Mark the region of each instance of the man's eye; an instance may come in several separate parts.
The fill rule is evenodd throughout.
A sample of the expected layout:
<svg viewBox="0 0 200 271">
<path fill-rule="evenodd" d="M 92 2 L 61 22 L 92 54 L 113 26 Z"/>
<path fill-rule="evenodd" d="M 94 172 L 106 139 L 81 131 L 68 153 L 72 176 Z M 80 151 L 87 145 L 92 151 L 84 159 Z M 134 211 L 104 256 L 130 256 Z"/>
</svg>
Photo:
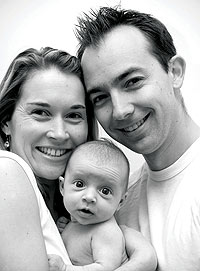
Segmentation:
<svg viewBox="0 0 200 271">
<path fill-rule="evenodd" d="M 108 95 L 104 94 L 100 94 L 102 95 L 95 96 L 91 98 L 91 100 L 94 106 L 95 105 L 99 105 L 103 104 L 108 97 Z"/>
<path fill-rule="evenodd" d="M 75 186 L 79 188 L 80 188 L 84 187 L 84 183 L 80 180 L 76 180 L 78 181 L 75 181 Z"/>
<path fill-rule="evenodd" d="M 102 194 L 107 195 L 111 194 L 112 193 L 110 189 L 108 188 L 102 188 L 101 191 Z"/>
<path fill-rule="evenodd" d="M 125 87 L 128 88 L 126 87 L 136 86 L 141 82 L 142 78 L 140 77 L 136 77 L 134 78 L 133 78 L 129 80 L 125 83 Z"/>
</svg>

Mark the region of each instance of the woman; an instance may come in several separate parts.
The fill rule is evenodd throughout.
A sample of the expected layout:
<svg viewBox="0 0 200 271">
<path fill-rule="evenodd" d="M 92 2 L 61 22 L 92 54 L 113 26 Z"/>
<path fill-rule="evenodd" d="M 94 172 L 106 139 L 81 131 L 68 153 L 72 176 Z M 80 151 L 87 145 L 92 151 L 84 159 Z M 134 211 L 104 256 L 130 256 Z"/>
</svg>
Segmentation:
<svg viewBox="0 0 200 271">
<path fill-rule="evenodd" d="M 0 161 L 0 212 L 1 216 L 0 225 L 1 244 L 0 255 L 0 270 L 30 270 L 44 271 L 48 269 L 47 253 L 59 254 L 68 265 L 69 259 L 55 224 L 59 217 L 65 215 L 62 200 L 58 188 L 58 177 L 63 174 L 68 159 L 73 149 L 78 145 L 95 137 L 96 127 L 89 101 L 87 100 L 82 82 L 82 76 L 78 60 L 64 51 L 53 49 L 48 47 L 38 51 L 34 49 L 29 49 L 19 54 L 12 62 L 2 82 L 0 89 L 0 119 L 1 123 L 0 132 L 1 142 Z"/>
</svg>

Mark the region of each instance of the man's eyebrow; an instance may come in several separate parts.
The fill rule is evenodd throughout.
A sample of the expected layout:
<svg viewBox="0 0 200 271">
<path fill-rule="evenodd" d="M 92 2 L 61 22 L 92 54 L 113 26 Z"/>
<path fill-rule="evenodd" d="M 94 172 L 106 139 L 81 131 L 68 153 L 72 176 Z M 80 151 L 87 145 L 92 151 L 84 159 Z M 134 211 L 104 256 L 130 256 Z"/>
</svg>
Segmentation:
<svg viewBox="0 0 200 271">
<path fill-rule="evenodd" d="M 95 87 L 87 90 L 87 92 L 89 96 L 96 93 L 100 92 L 103 87 L 101 86 L 97 86 L 99 87 Z"/>
<path fill-rule="evenodd" d="M 127 70 L 123 71 L 124 72 L 120 74 L 115 78 L 114 78 L 113 82 L 114 84 L 119 82 L 126 78 L 128 76 L 132 73 L 136 72 L 141 71 L 141 68 L 133 67 L 128 68 Z"/>
<path fill-rule="evenodd" d="M 128 69 L 124 71 L 113 79 L 112 81 L 112 85 L 116 85 L 114 84 L 118 83 L 123 80 L 132 73 L 137 72 L 143 70 L 140 68 L 135 67 L 132 67 L 128 68 Z M 97 93 L 101 91 L 101 89 L 105 89 L 104 84 L 101 85 L 93 87 L 92 88 L 87 90 L 88 94 L 91 95 Z"/>
</svg>

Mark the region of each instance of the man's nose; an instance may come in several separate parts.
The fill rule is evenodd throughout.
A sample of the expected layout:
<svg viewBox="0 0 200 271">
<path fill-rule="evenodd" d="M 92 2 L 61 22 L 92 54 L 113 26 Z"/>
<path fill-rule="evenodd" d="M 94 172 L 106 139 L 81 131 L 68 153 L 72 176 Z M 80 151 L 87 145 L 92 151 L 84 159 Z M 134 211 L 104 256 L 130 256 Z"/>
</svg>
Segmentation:
<svg viewBox="0 0 200 271">
<path fill-rule="evenodd" d="M 113 113 L 113 118 L 116 120 L 123 120 L 127 118 L 133 114 L 134 110 L 134 106 L 131 102 L 129 98 L 126 94 L 122 93 L 120 93 L 116 91 L 117 92 L 113 92 L 111 96 L 113 108 L 112 115 Z"/>
</svg>

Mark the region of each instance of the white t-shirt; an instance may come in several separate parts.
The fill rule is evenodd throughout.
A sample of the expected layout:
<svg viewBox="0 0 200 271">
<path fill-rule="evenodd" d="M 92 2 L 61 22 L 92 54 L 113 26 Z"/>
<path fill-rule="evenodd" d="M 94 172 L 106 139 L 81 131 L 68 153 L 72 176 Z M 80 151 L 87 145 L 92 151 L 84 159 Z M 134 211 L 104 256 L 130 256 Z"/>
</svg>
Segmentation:
<svg viewBox="0 0 200 271">
<path fill-rule="evenodd" d="M 47 254 L 56 254 L 62 257 L 64 262 L 67 264 L 71 264 L 66 250 L 63 242 L 61 238 L 60 234 L 52 217 L 46 205 L 37 185 L 36 180 L 32 171 L 28 164 L 20 157 L 14 153 L 2 150 L 0 150 L 0 158 L 8 158 L 13 160 L 20 165 L 28 177 L 32 185 L 36 195 L 38 203 L 40 215 L 41 225 L 45 243 L 47 252 Z"/>
<path fill-rule="evenodd" d="M 125 224 L 140 230 L 145 237 L 152 243 L 156 251 L 158 259 L 158 271 L 200 271 L 200 176 L 200 137 L 172 166 L 160 171 L 151 171 L 145 162 L 141 170 L 135 173 L 131 178 L 127 201 L 117 214 L 117 218 L 120 224 Z"/>
</svg>

